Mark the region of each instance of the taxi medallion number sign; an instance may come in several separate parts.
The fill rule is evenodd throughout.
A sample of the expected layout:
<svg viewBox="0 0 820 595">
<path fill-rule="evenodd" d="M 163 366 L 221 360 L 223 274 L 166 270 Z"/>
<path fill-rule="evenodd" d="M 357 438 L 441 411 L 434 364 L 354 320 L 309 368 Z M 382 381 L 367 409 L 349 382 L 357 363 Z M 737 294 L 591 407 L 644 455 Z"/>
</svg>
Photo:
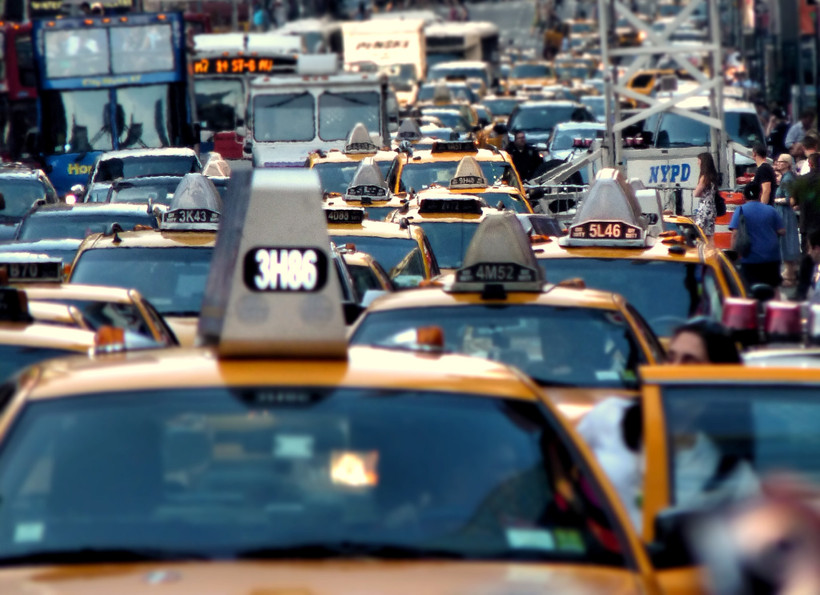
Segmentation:
<svg viewBox="0 0 820 595">
<path fill-rule="evenodd" d="M 245 254 L 243 276 L 246 287 L 252 291 L 263 292 L 286 292 L 295 293 L 318 292 L 326 285 L 329 272 L 327 255 L 320 249 L 300 247 L 256 247 Z"/>
<path fill-rule="evenodd" d="M 622 222 L 584 222 L 571 227 L 570 236 L 573 239 L 597 239 L 620 240 L 637 240 L 641 239 L 641 228 Z"/>
<path fill-rule="evenodd" d="M 0 267 L 6 268 L 9 282 L 41 281 L 50 280 L 58 282 L 62 280 L 62 263 L 56 262 L 22 263 L 16 263 L 0 264 Z"/>
<path fill-rule="evenodd" d="M 326 217 L 328 223 L 362 223 L 364 219 L 364 211 L 361 209 L 325 209 Z"/>
<path fill-rule="evenodd" d="M 360 185 L 352 187 L 347 190 L 346 194 L 350 196 L 359 196 L 382 197 L 387 197 L 387 189 L 383 187 L 375 185 Z"/>
<path fill-rule="evenodd" d="M 480 263 L 459 270 L 456 274 L 456 282 L 460 283 L 515 282 L 536 282 L 536 274 L 531 268 L 525 267 L 515 263 Z"/>
<path fill-rule="evenodd" d="M 220 219 L 220 213 L 206 209 L 177 209 L 163 214 L 163 222 L 170 223 L 219 223 Z"/>
</svg>

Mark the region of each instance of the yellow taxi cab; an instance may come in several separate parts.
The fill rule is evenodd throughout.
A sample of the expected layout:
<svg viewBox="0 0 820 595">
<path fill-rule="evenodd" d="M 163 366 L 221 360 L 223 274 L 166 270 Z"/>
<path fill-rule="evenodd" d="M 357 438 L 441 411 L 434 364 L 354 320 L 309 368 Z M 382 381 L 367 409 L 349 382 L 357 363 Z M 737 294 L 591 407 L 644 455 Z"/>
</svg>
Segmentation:
<svg viewBox="0 0 820 595">
<path fill-rule="evenodd" d="M 164 319 L 182 345 L 192 344 L 221 215 L 222 203 L 219 193 L 208 179 L 198 174 L 187 174 L 177 189 L 168 210 L 162 216 L 159 229 L 93 235 L 86 238 L 79 248 L 68 280 L 69 284 L 102 285 L 136 290 L 149 301 Z"/>
<path fill-rule="evenodd" d="M 490 185 L 485 177 L 478 161 L 471 155 L 467 155 L 460 160 L 456 168 L 454 176 L 449 180 L 448 188 L 452 194 L 467 194 L 483 198 L 490 206 L 502 207 L 516 213 L 533 213 L 532 206 L 526 198 L 526 194 L 515 187 L 507 184 L 498 184 Z M 438 191 L 437 184 L 430 188 L 417 193 L 416 197 L 423 197 L 426 193 Z"/>
<path fill-rule="evenodd" d="M 577 211 L 567 235 L 557 241 L 534 244 L 533 249 L 550 282 L 557 283 L 566 279 L 579 278 L 589 287 L 619 293 L 642 314 L 656 335 L 662 338 L 669 337 L 675 328 L 693 315 L 705 315 L 721 320 L 723 300 L 728 297 L 745 297 L 745 289 L 736 271 L 722 253 L 714 245 L 696 241 L 688 242 L 672 232 L 662 232 L 660 224 L 648 225 L 632 189 L 617 170 L 605 169 L 600 172 Z M 654 221 L 659 222 L 663 219 L 658 212 Z"/>
<path fill-rule="evenodd" d="M 359 295 L 363 297 L 369 292 L 377 292 L 381 293 L 393 291 L 395 287 L 388 274 L 374 257 L 364 252 L 341 248 L 340 253 L 346 264 Z"/>
<path fill-rule="evenodd" d="M 32 367 L 4 387 L 6 407 L 0 413 L 0 477 L 4 510 L 0 546 L 0 592 L 48 591 L 52 595 L 76 592 L 146 593 L 163 590 L 192 592 L 227 588 L 236 593 L 332 592 L 375 591 L 446 593 L 558 591 L 658 595 L 654 571 L 614 492 L 581 439 L 529 379 L 499 363 L 452 354 L 399 352 L 346 345 L 337 279 L 329 271 L 329 239 L 322 225 L 320 181 L 308 171 L 236 172 L 211 272 L 198 331 L 201 347 L 106 355 L 89 361 L 67 358 Z"/>
<path fill-rule="evenodd" d="M 566 417 L 575 422 L 600 400 L 614 395 L 633 396 L 637 394 L 639 365 L 663 361 L 663 349 L 640 315 L 619 294 L 545 284 L 543 272 L 533 254 L 529 239 L 514 214 L 505 212 L 486 216 L 473 237 L 461 268 L 432 285 L 409 292 L 390 294 L 375 300 L 361 316 L 350 332 L 350 344 L 392 348 L 414 347 L 417 329 L 435 327 L 442 336 L 441 348 L 446 351 L 492 359 L 517 367 L 533 379 Z"/>
<path fill-rule="evenodd" d="M 327 151 L 315 151 L 309 155 L 306 164 L 309 168 L 316 169 L 322 182 L 323 193 L 333 195 L 343 195 L 350 184 L 362 160 L 369 158 L 381 169 L 382 175 L 385 175 L 395 156 L 395 152 L 379 148 L 373 141 L 365 126 L 358 122 L 351 131 L 346 144 L 343 150 L 334 149 Z"/>
<path fill-rule="evenodd" d="M 370 158 L 366 158 L 360 162 L 356 171 L 342 194 L 338 196 L 325 194 L 325 204 L 329 207 L 337 207 L 344 206 L 359 207 L 365 210 L 368 219 L 377 220 L 384 220 L 388 214 L 402 205 L 406 197 L 397 197 L 391 191 L 379 166 Z M 395 152 L 390 155 L 395 156 Z"/>
<path fill-rule="evenodd" d="M 390 189 L 394 194 L 405 193 L 411 190 L 419 191 L 434 184 L 447 186 L 454 175 L 458 164 L 464 156 L 471 155 L 479 162 L 485 179 L 492 185 L 499 184 L 506 184 L 524 192 L 524 188 L 507 152 L 494 148 L 479 149 L 473 141 L 435 141 L 431 149 L 402 152 L 395 156 L 386 177 Z"/>
<path fill-rule="evenodd" d="M 692 562 L 688 547 L 682 541 L 686 520 L 693 512 L 758 494 L 761 482 L 770 474 L 790 473 L 812 484 L 820 481 L 820 469 L 815 458 L 816 432 L 812 429 L 820 420 L 820 404 L 816 398 L 820 383 L 820 370 L 778 366 L 773 367 L 753 367 L 738 365 L 656 366 L 642 368 L 641 406 L 644 438 L 644 467 L 642 494 L 642 532 L 659 575 L 666 592 L 683 592 Z"/>
<path fill-rule="evenodd" d="M 151 304 L 136 291 L 109 287 L 69 285 L 63 283 L 63 272 L 65 268 L 60 259 L 36 253 L 9 253 L 0 256 L 0 286 L 10 286 L 22 290 L 27 298 L 30 314 L 36 321 L 57 323 L 82 329 L 95 331 L 105 327 L 121 328 L 132 337 L 140 336 L 159 345 L 171 346 L 179 344 L 173 333 Z"/>
<path fill-rule="evenodd" d="M 415 287 L 421 282 L 436 277 L 440 272 L 435 252 L 427 235 L 419 225 L 384 221 L 375 221 L 367 219 L 364 209 L 353 207 L 342 208 L 334 207 L 325 207 L 327 226 L 332 240 L 339 247 L 367 253 L 373 257 L 387 273 L 393 285 L 399 289 Z"/>
<path fill-rule="evenodd" d="M 503 87 L 506 92 L 516 92 L 519 88 L 540 87 L 553 84 L 557 82 L 558 78 L 552 63 L 541 60 L 531 60 L 529 61 L 517 62 L 512 67 Z"/>
<path fill-rule="evenodd" d="M 455 194 L 444 188 L 432 188 L 418 195 L 412 202 L 407 202 L 402 208 L 395 211 L 388 217 L 388 221 L 396 223 L 400 226 L 418 226 L 425 233 L 442 272 L 451 272 L 461 267 L 467 249 L 480 223 L 487 215 L 500 212 L 498 208 L 489 206 L 481 197 L 468 194 Z"/>
<path fill-rule="evenodd" d="M 677 72 L 673 69 L 642 69 L 632 75 L 626 83 L 626 87 L 641 95 L 650 96 L 663 77 L 670 76 L 676 76 Z M 632 107 L 638 107 L 641 102 L 632 98 L 626 99 Z"/>
</svg>

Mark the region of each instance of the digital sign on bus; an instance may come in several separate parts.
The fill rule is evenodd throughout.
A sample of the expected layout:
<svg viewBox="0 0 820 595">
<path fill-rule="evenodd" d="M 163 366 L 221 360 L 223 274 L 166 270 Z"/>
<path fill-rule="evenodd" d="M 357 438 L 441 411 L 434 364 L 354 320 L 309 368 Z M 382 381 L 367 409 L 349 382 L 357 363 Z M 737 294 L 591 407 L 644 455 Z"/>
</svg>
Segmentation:
<svg viewBox="0 0 820 595">
<path fill-rule="evenodd" d="M 295 72 L 296 59 L 289 57 L 230 56 L 226 57 L 212 57 L 200 58 L 193 63 L 194 75 L 211 74 L 238 74 L 257 73 L 261 74 Z"/>
</svg>

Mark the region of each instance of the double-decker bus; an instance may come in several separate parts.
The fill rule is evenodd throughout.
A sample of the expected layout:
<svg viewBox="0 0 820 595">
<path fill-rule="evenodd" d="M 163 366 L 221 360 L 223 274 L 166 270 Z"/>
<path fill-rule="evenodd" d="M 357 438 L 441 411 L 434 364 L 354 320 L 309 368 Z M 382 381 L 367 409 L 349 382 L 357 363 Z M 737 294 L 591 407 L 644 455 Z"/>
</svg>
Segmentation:
<svg viewBox="0 0 820 595">
<path fill-rule="evenodd" d="M 0 22 L 0 158 L 4 161 L 28 161 L 32 158 L 34 133 L 37 128 L 36 81 L 31 36 L 31 23 L 19 23 Z"/>
<path fill-rule="evenodd" d="M 154 148 L 192 145 L 198 140 L 194 133 L 192 88 L 187 60 L 183 16 L 176 13 L 146 13 L 139 14 L 36 20 L 33 24 L 34 57 L 37 68 L 39 130 L 38 147 L 54 185 L 61 194 L 67 194 L 72 185 L 85 183 L 95 159 L 103 151 L 133 148 Z"/>
<path fill-rule="evenodd" d="M 302 40 L 297 36 L 272 33 L 214 33 L 194 35 L 194 51 L 192 61 L 198 120 L 202 125 L 200 150 L 204 152 L 214 150 L 227 159 L 241 159 L 243 155 L 243 138 L 236 136 L 236 127 L 245 126 L 248 89 L 250 79 L 259 75 L 292 74 L 296 72 L 297 57 L 302 48 Z"/>
</svg>

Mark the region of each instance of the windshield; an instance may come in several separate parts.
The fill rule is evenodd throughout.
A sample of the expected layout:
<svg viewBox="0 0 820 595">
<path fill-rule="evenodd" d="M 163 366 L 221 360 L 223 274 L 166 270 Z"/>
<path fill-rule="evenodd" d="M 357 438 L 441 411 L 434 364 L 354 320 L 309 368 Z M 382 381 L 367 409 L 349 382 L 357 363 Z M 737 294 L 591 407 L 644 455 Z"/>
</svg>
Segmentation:
<svg viewBox="0 0 820 595">
<path fill-rule="evenodd" d="M 331 239 L 336 245 L 355 244 L 357 251 L 365 252 L 374 258 L 388 274 L 391 279 L 398 288 L 417 287 L 420 281 L 426 278 L 424 260 L 417 241 L 413 239 L 391 238 L 381 238 L 373 236 L 343 235 L 331 230 Z"/>
<path fill-rule="evenodd" d="M 137 203 L 142 204 L 146 203 L 150 200 L 154 204 L 160 204 L 169 205 L 175 191 L 181 178 L 167 182 L 160 182 L 148 184 L 135 184 L 125 183 L 117 185 L 112 191 L 109 202 L 114 203 Z"/>
<path fill-rule="evenodd" d="M 596 504 L 606 500 L 576 453 L 568 450 L 537 402 L 408 390 L 296 388 L 291 387 L 179 389 L 123 392 L 29 402 L 3 443 L 0 453 L 0 481 L 5 521 L 18 529 L 0 535 L 0 564 L 27 561 L 56 564 L 62 561 L 165 559 L 199 557 L 237 559 L 376 557 L 407 558 L 448 558 L 577 563 L 623 567 L 626 563 L 611 511 Z"/>
<path fill-rule="evenodd" d="M 445 126 L 459 133 L 466 133 L 470 131 L 470 126 L 468 120 L 458 112 L 453 110 L 424 109 L 423 114 L 438 118 Z"/>
<path fill-rule="evenodd" d="M 509 75 L 509 78 L 541 78 L 554 77 L 555 74 L 551 66 L 547 65 L 533 64 L 521 64 L 513 67 Z"/>
<path fill-rule="evenodd" d="M 415 338 L 415 328 L 433 325 L 443 328 L 445 341 L 445 350 L 499 361 L 517 367 L 541 384 L 609 388 L 635 388 L 637 384 L 637 365 L 647 362 L 628 324 L 622 315 L 616 312 L 576 308 L 493 304 L 485 306 L 431 307 L 374 312 L 365 314 L 351 340 L 351 344 L 364 344 L 388 347 L 399 347 L 407 343 L 408 337 Z"/>
<path fill-rule="evenodd" d="M 0 193 L 3 196 L 5 207 L 0 210 L 0 220 L 4 217 L 10 217 L 21 218 L 26 214 L 35 201 L 40 199 L 46 200 L 46 190 L 44 185 L 41 181 L 34 179 L 22 179 L 4 178 L 0 177 Z"/>
<path fill-rule="evenodd" d="M 483 68 L 474 68 L 462 66 L 447 66 L 437 65 L 430 68 L 428 75 L 428 80 L 434 81 L 438 79 L 454 78 L 458 79 L 477 78 L 482 80 L 488 88 L 491 84 L 487 69 Z"/>
<path fill-rule="evenodd" d="M 448 188 L 451 180 L 454 176 L 459 161 L 455 161 L 436 161 L 418 162 L 410 161 L 405 164 L 401 171 L 401 177 L 399 191 L 405 191 L 409 189 L 420 190 L 435 183 Z M 512 171 L 510 164 L 503 161 L 478 161 L 488 185 L 493 185 L 502 181 L 511 183 Z"/>
<path fill-rule="evenodd" d="M 489 206 L 496 207 L 500 201 L 505 208 L 516 213 L 527 213 L 531 212 L 527 207 L 526 203 L 519 195 L 508 192 L 494 192 L 471 192 L 470 195 L 479 196 L 484 199 Z"/>
<path fill-rule="evenodd" d="M 758 476 L 787 470 L 797 473 L 808 482 L 820 482 L 820 465 L 816 456 L 818 442 L 817 425 L 820 421 L 820 406 L 816 387 L 782 383 L 778 385 L 672 386 L 662 388 L 662 401 L 668 426 L 667 431 L 669 453 L 677 451 L 670 459 L 670 494 L 677 506 L 693 506 L 713 502 L 716 496 L 737 497 L 748 494 L 749 488 L 756 488 Z M 699 454 L 702 465 L 685 464 Z"/>
<path fill-rule="evenodd" d="M 556 69 L 558 79 L 563 81 L 575 79 L 584 79 L 589 76 L 590 72 L 588 68 L 584 66 L 558 66 Z"/>
<path fill-rule="evenodd" d="M 765 144 L 762 133 L 760 122 L 756 114 L 743 112 L 733 112 L 727 111 L 724 115 L 727 131 L 731 140 L 746 147 L 751 147 L 756 143 Z"/>
<path fill-rule="evenodd" d="M 171 137 L 168 98 L 168 89 L 166 85 L 152 85 L 148 86 L 126 87 L 116 90 L 117 110 L 122 110 L 122 122 L 118 122 L 117 126 L 119 133 L 119 148 L 158 148 L 171 146 Z M 117 119 L 121 118 L 118 112 Z"/>
<path fill-rule="evenodd" d="M 556 124 L 563 122 L 589 120 L 583 115 L 587 112 L 571 105 L 546 105 L 538 107 L 520 107 L 511 116 L 507 127 L 511 130 L 538 131 L 551 131 Z"/>
<path fill-rule="evenodd" d="M 439 267 L 443 269 L 455 269 L 460 268 L 468 246 L 478 227 L 478 219 L 472 219 L 463 223 L 454 221 L 450 222 L 435 222 L 427 221 L 417 223 L 426 234 L 437 260 Z"/>
<path fill-rule="evenodd" d="M 478 99 L 475 93 L 470 87 L 465 84 L 456 84 L 452 85 L 447 85 L 453 100 L 466 100 L 474 104 Z M 421 87 L 418 93 L 418 101 L 429 101 L 433 99 L 437 85 L 429 84 Z"/>
<path fill-rule="evenodd" d="M 259 141 L 308 141 L 313 140 L 316 134 L 315 125 L 315 99 L 309 92 L 267 95 L 257 95 L 253 100 L 253 130 L 254 138 Z"/>
<path fill-rule="evenodd" d="M 22 345 L 18 345 L 0 344 L 0 381 L 5 380 L 28 366 L 53 358 L 86 352 L 66 350 L 51 348 L 45 348 Z M 55 325 L 55 333 L 59 331 Z"/>
<path fill-rule="evenodd" d="M 81 253 L 72 271 L 70 281 L 74 283 L 111 286 L 136 289 L 156 307 L 160 314 L 174 316 L 198 316 L 209 270 L 213 248 L 174 247 L 166 248 L 90 249 Z"/>
<path fill-rule="evenodd" d="M 670 337 L 675 328 L 694 315 L 710 315 L 719 320 L 721 315 L 721 296 L 717 280 L 710 266 L 700 264 L 670 261 L 619 258 L 615 259 L 593 258 L 556 258 L 538 260 L 549 282 L 554 283 L 580 276 L 588 287 L 620 294 L 641 313 L 657 336 Z"/>
<path fill-rule="evenodd" d="M 509 116 L 512 112 L 522 101 L 515 99 L 488 99 L 484 98 L 483 103 L 492 112 L 494 116 Z"/>
<path fill-rule="evenodd" d="M 388 75 L 391 86 L 397 91 L 407 91 L 411 90 L 412 86 L 418 82 L 419 76 L 415 64 L 409 63 L 392 65 L 388 67 Z"/>
<path fill-rule="evenodd" d="M 192 155 L 159 155 L 155 156 L 147 155 L 136 157 L 122 157 L 102 159 L 94 175 L 94 182 L 113 181 L 122 178 L 131 178 L 166 175 L 183 176 L 188 173 L 201 173 L 201 166 L 196 156 Z"/>
<path fill-rule="evenodd" d="M 367 130 L 375 132 L 380 131 L 380 107 L 379 94 L 375 92 L 334 92 L 326 91 L 319 96 L 319 137 L 323 140 L 345 140 L 354 126 L 358 123 L 363 123 Z"/>
<path fill-rule="evenodd" d="M 663 116 L 657 135 L 656 146 L 661 148 L 695 146 L 704 146 L 710 144 L 710 128 L 705 124 L 677 114 L 668 112 Z"/>
<path fill-rule="evenodd" d="M 44 136 L 44 145 L 48 152 L 55 154 L 113 150 L 113 142 L 109 116 L 106 107 L 109 103 L 109 90 L 45 92 L 42 99 L 43 105 L 41 115 L 43 122 L 41 129 Z"/>
<path fill-rule="evenodd" d="M 345 193 L 360 165 L 358 161 L 351 162 L 323 162 L 314 164 L 313 168 L 319 173 L 323 192 L 330 193 L 332 192 L 341 194 Z M 391 161 L 385 161 L 376 162 L 384 177 L 386 175 L 391 163 Z"/>
<path fill-rule="evenodd" d="M 235 129 L 239 120 L 244 121 L 245 107 L 245 96 L 242 81 L 237 79 L 206 79 L 200 78 L 195 80 L 195 88 L 197 111 L 203 129 L 211 131 L 231 131 Z"/>
<path fill-rule="evenodd" d="M 146 213 L 142 214 L 104 213 L 92 213 L 70 214 L 63 210 L 35 212 L 24 218 L 15 239 L 22 240 L 63 239 L 82 239 L 92 234 L 106 232 L 112 223 L 118 222 L 125 231 L 133 230 L 136 225 L 143 225 L 156 227 L 156 217 Z"/>
</svg>

